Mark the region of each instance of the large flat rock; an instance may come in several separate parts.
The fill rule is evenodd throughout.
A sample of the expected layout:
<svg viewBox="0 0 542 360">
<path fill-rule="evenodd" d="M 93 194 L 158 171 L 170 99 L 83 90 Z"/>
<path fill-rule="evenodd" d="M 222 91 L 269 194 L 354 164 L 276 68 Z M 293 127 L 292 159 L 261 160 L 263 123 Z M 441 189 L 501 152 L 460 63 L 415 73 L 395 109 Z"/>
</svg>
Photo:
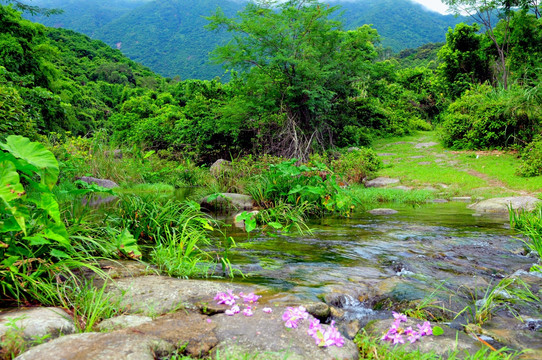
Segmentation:
<svg viewBox="0 0 542 360">
<path fill-rule="evenodd" d="M 85 360 L 89 359 L 104 360 L 152 360 L 167 356 L 177 349 L 182 346 L 184 353 L 194 357 L 206 356 L 218 343 L 214 330 L 216 325 L 208 321 L 208 317 L 198 313 L 181 311 L 176 313 L 166 315 L 140 325 L 108 333 L 87 333 L 64 336 L 48 343 L 37 346 L 16 358 L 20 360 L 41 360 L 46 359 Z"/>
<path fill-rule="evenodd" d="M 356 345 L 350 340 L 346 339 L 343 347 L 332 346 L 325 348 L 317 346 L 315 342 L 307 333 L 312 316 L 300 322 L 298 328 L 294 329 L 286 328 L 282 319 L 282 315 L 286 307 L 273 307 L 273 312 L 269 314 L 263 312 L 261 305 L 254 310 L 254 315 L 250 317 L 243 316 L 241 312 L 234 316 L 228 316 L 224 314 L 215 315 L 211 319 L 217 325 L 216 334 L 219 341 L 218 350 L 220 356 L 234 354 L 238 356 L 249 354 L 258 358 L 269 360 L 280 359 L 297 360 L 308 359 L 306 360 L 358 359 L 359 355 Z"/>
<path fill-rule="evenodd" d="M 61 334 L 65 335 L 74 333 L 76 330 L 72 317 L 61 308 L 55 308 L 40 307 L 34 308 L 22 309 L 0 313 L 0 339 L 9 331 L 13 331 L 16 328 L 22 330 L 22 336 L 27 340 L 34 340 L 42 338 L 47 335 L 51 338 L 57 337 Z"/>
<path fill-rule="evenodd" d="M 108 287 L 108 292 L 121 297 L 121 306 L 125 307 L 129 313 L 139 313 L 150 316 L 154 316 L 167 313 L 179 309 L 200 309 L 208 304 L 211 305 L 214 303 L 214 298 L 218 292 L 225 292 L 230 289 L 237 293 L 241 291 L 247 293 L 265 290 L 262 287 L 234 284 L 227 282 L 200 280 L 187 280 L 154 275 L 131 278 L 124 278 L 116 280 Z"/>
<path fill-rule="evenodd" d="M 170 354 L 175 350 L 175 346 L 168 342 L 157 338 L 151 338 L 144 335 L 133 333 L 115 332 L 117 333 L 84 333 L 65 336 L 35 347 L 17 357 L 16 360 L 43 360 L 47 359 L 78 360 L 155 360 L 159 356 L 166 356 Z"/>
<path fill-rule="evenodd" d="M 474 204 L 469 205 L 468 208 L 472 209 L 478 212 L 485 213 L 492 213 L 507 214 L 510 206 L 514 210 L 519 210 L 532 211 L 542 201 L 534 197 L 528 196 L 518 196 L 516 197 L 510 197 L 494 198 L 486 200 L 481 201 Z"/>
</svg>

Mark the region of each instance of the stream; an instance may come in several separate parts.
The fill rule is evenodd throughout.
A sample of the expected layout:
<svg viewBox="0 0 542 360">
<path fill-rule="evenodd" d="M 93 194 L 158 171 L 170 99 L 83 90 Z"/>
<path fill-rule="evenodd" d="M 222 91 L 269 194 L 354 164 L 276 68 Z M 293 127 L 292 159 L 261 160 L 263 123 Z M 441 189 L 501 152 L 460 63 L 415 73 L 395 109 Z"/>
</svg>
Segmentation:
<svg viewBox="0 0 542 360">
<path fill-rule="evenodd" d="M 431 297 L 432 303 L 450 310 L 428 309 L 436 316 L 445 318 L 458 328 L 468 320 L 467 311 L 453 321 L 455 315 L 466 307 L 482 303 L 485 296 L 505 277 L 512 275 L 530 285 L 540 300 L 541 277 L 528 272 L 536 258 L 524 255 L 524 245 L 510 228 L 507 216 L 478 216 L 462 202 L 434 203 L 421 206 L 393 206 L 399 212 L 393 215 L 375 216 L 365 213 L 347 219 L 324 218 L 310 223 L 313 234 L 298 236 L 256 236 L 249 238 L 240 230 L 231 230 L 237 244 L 230 259 L 246 276 L 244 282 L 262 284 L 272 289 L 268 297 L 271 302 L 306 301 L 324 301 L 331 306 L 333 319 L 345 323 L 357 321 L 365 325 L 368 321 L 390 316 L 390 309 L 403 310 Z M 542 314 L 539 305 L 515 306 L 516 315 L 503 307 L 496 308 L 487 327 L 496 330 L 484 332 L 489 341 L 500 342 L 514 348 L 542 348 Z"/>
</svg>

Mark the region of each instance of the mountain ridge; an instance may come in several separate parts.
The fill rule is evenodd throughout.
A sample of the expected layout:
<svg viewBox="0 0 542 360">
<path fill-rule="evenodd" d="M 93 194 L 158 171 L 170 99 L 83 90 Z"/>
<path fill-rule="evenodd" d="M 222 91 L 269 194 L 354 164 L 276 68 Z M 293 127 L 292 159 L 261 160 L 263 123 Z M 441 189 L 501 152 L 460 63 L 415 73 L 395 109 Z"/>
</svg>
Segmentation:
<svg viewBox="0 0 542 360">
<path fill-rule="evenodd" d="M 37 4 L 41 6 L 62 8 L 62 4 L 69 5 L 61 17 L 42 18 L 38 17 L 32 18 L 50 26 L 68 27 L 105 42 L 111 46 L 119 49 L 134 61 L 140 62 L 163 76 L 172 77 L 209 79 L 224 75 L 224 71 L 219 65 L 213 64 L 208 60 L 208 55 L 217 45 L 225 43 L 231 37 L 226 33 L 207 32 L 204 27 L 208 22 L 203 18 L 210 15 L 219 5 L 228 16 L 232 16 L 243 8 L 246 1 L 240 0 L 199 0 L 196 5 L 192 0 L 89 0 L 77 8 L 77 0 L 37 0 Z M 369 0 L 353 1 L 333 0 L 328 3 L 333 6 L 338 5 L 342 8 L 337 12 L 342 14 L 339 18 L 343 20 L 345 29 L 352 29 L 370 23 L 380 33 L 382 46 L 391 48 L 395 53 L 407 48 L 415 48 L 424 44 L 444 41 L 447 29 L 464 20 L 450 15 L 443 15 L 425 8 L 420 4 L 407 0 Z M 75 18 L 83 19 L 78 22 L 70 20 Z M 101 18 L 99 14 L 108 14 Z"/>
</svg>

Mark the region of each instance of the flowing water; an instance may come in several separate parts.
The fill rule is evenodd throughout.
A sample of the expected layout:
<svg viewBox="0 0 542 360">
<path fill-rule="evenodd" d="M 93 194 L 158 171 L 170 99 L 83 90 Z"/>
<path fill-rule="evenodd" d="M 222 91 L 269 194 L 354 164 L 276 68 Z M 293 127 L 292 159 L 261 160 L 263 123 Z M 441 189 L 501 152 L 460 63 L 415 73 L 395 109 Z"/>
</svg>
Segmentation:
<svg viewBox="0 0 542 360">
<path fill-rule="evenodd" d="M 250 238 L 240 232 L 234 234 L 238 246 L 230 259 L 248 276 L 244 281 L 266 285 L 276 292 L 271 298 L 277 301 L 290 301 L 296 299 L 325 302 L 339 309 L 338 316 L 344 321 L 355 319 L 365 321 L 383 317 L 383 312 L 373 310 L 390 303 L 408 305 L 432 296 L 435 302 L 455 312 L 482 299 L 487 292 L 505 277 L 513 274 L 531 284 L 535 293 L 539 291 L 542 278 L 529 275 L 528 270 L 537 259 L 524 255 L 524 245 L 510 228 L 507 216 L 477 216 L 462 203 L 449 203 L 397 208 L 398 214 L 386 216 L 373 216 L 369 214 L 360 214 L 348 219 L 325 218 L 310 223 L 313 234 L 300 236 L 258 236 Z M 521 329 L 534 336 L 525 341 L 519 348 L 542 344 L 540 329 L 542 315 L 538 306 L 520 307 L 521 315 L 529 319 Z M 512 314 L 501 311 L 505 324 Z M 445 312 L 452 319 L 454 312 Z"/>
</svg>

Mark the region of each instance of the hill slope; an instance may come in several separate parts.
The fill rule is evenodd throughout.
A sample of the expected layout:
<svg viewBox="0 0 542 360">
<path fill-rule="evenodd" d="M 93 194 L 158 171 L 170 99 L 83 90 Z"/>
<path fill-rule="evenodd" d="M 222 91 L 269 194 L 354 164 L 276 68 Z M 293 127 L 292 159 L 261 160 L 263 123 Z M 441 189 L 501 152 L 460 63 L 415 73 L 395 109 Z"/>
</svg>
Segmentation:
<svg viewBox="0 0 542 360">
<path fill-rule="evenodd" d="M 50 26 L 60 26 L 74 29 L 106 42 L 112 47 L 116 47 L 133 60 L 140 62 L 162 75 L 172 77 L 178 75 L 183 79 L 192 78 L 209 79 L 223 74 L 222 67 L 208 63 L 208 53 L 229 38 L 229 34 L 208 32 L 203 28 L 207 23 L 204 17 L 210 15 L 219 5 L 230 17 L 243 8 L 245 0 L 200 0 L 196 2 L 188 0 L 89 0 L 81 3 L 75 0 L 37 0 L 37 5 L 64 8 L 66 13 L 58 17 L 38 18 L 40 22 Z M 354 1 L 332 0 L 330 5 L 340 5 L 345 28 L 350 29 L 372 23 L 382 37 L 382 45 L 396 52 L 406 48 L 415 48 L 426 43 L 444 41 L 446 30 L 464 19 L 445 16 L 435 12 L 428 11 L 420 5 L 409 0 L 362 0 Z"/>
</svg>

